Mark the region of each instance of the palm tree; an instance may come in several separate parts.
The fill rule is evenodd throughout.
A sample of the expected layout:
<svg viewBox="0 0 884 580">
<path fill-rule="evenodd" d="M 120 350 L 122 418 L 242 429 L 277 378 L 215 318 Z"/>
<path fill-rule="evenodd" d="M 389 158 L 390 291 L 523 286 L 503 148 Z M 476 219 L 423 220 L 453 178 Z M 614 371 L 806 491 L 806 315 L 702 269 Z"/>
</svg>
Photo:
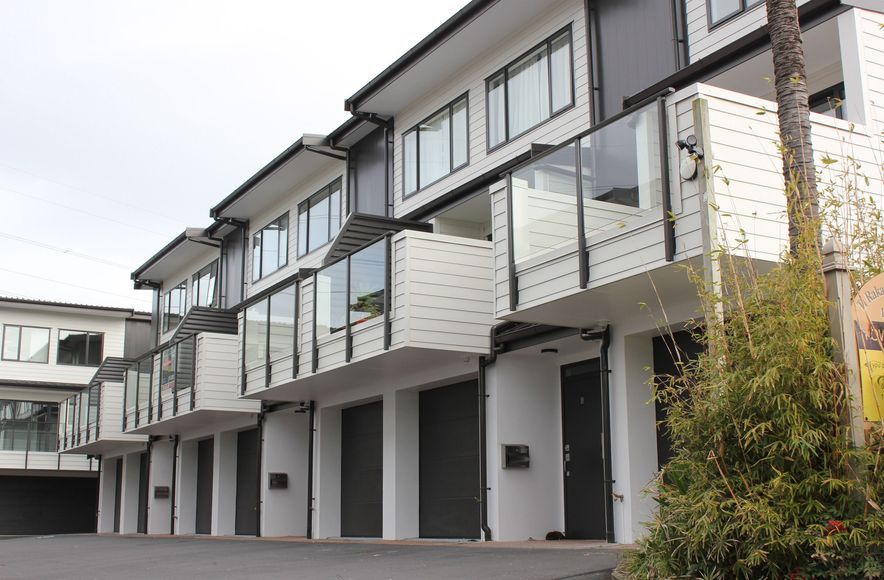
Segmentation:
<svg viewBox="0 0 884 580">
<path fill-rule="evenodd" d="M 774 69 L 774 78 L 778 108 L 778 120 L 784 160 L 783 169 L 786 188 L 790 246 L 792 252 L 796 251 L 801 224 L 817 224 L 819 209 L 811 135 L 805 61 L 796 5 L 796 0 L 766 0 L 768 25 Z M 819 246 L 819 235 L 814 225 L 814 235 Z"/>
</svg>

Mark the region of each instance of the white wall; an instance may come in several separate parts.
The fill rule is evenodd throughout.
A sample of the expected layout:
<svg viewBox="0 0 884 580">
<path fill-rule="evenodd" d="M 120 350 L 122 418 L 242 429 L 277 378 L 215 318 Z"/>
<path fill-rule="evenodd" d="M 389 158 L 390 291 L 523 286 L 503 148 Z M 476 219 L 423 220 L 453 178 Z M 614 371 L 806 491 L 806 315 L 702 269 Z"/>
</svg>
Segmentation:
<svg viewBox="0 0 884 580">
<path fill-rule="evenodd" d="M 235 535 L 236 481 L 237 439 L 237 431 L 226 431 L 215 435 L 214 451 L 212 535 Z"/>
<path fill-rule="evenodd" d="M 400 390 L 386 395 L 383 400 L 383 539 L 419 538 L 419 390 Z"/>
<path fill-rule="evenodd" d="M 99 480 L 98 512 L 97 525 L 97 529 L 98 533 L 113 533 L 114 529 L 115 511 L 115 499 L 116 473 L 117 462 L 122 461 L 122 458 L 107 458 L 102 460 L 102 465 Z"/>
<path fill-rule="evenodd" d="M 169 486 L 171 497 L 172 480 L 173 450 L 173 442 L 166 440 L 160 440 L 153 443 L 150 454 L 150 471 L 148 497 L 148 507 L 149 505 L 147 528 L 148 534 L 168 534 L 172 532 L 171 525 L 171 517 L 172 503 L 171 498 L 156 498 L 154 494 L 155 488 L 159 486 Z"/>
<path fill-rule="evenodd" d="M 336 407 L 320 408 L 317 414 L 316 446 L 318 450 L 316 474 L 314 485 L 315 508 L 314 515 L 314 538 L 340 537 L 341 531 L 340 519 L 341 515 L 341 407 Z"/>
<path fill-rule="evenodd" d="M 197 464 L 198 440 L 181 440 L 179 446 L 179 462 L 177 472 L 176 498 L 175 534 L 195 534 L 197 491 Z"/>
<path fill-rule="evenodd" d="M 140 452 L 123 455 L 123 483 L 121 491 L 121 517 L 120 532 L 128 534 L 137 533 L 138 513 L 138 496 L 140 465 Z"/>
<path fill-rule="evenodd" d="M 266 537 L 281 536 L 305 536 L 307 524 L 307 502 L 308 440 L 309 434 L 308 413 L 296 413 L 290 409 L 267 414 L 264 421 L 263 441 L 261 505 L 262 513 L 261 521 L 262 525 L 261 535 Z M 288 489 L 269 489 L 269 474 L 272 473 L 286 473 L 288 477 Z"/>
</svg>

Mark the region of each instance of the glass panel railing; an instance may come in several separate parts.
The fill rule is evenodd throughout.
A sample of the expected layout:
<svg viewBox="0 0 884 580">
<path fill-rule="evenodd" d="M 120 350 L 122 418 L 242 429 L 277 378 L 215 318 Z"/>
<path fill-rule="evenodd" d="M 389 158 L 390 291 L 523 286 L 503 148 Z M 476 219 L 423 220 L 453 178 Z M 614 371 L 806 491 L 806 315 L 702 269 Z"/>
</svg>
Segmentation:
<svg viewBox="0 0 884 580">
<path fill-rule="evenodd" d="M 347 276 L 347 258 L 324 268 L 316 273 L 315 280 L 315 286 L 316 298 L 315 302 L 316 336 L 320 337 L 340 331 L 346 327 L 348 305 Z"/>
<path fill-rule="evenodd" d="M 153 357 L 152 355 L 139 361 L 138 367 L 137 406 L 136 418 L 135 422 L 136 426 L 143 424 L 151 419 L 152 393 Z"/>
<path fill-rule="evenodd" d="M 296 286 L 293 285 L 274 294 L 269 297 L 268 337 L 269 349 L 269 359 L 271 364 L 294 355 L 296 301 Z"/>
<path fill-rule="evenodd" d="M 384 314 L 385 304 L 386 281 L 385 277 L 386 245 L 385 240 L 381 240 L 353 254 L 350 258 L 349 321 L 351 325 L 356 325 Z"/>
<path fill-rule="evenodd" d="M 297 373 L 296 352 L 297 305 L 299 285 L 295 283 L 274 293 L 247 307 L 245 311 L 245 330 L 243 338 L 243 370 L 241 392 L 268 386 L 273 368 L 280 369 L 285 367 L 281 361 L 290 361 L 291 377 Z M 288 371 L 278 371 L 287 376 Z"/>
</svg>

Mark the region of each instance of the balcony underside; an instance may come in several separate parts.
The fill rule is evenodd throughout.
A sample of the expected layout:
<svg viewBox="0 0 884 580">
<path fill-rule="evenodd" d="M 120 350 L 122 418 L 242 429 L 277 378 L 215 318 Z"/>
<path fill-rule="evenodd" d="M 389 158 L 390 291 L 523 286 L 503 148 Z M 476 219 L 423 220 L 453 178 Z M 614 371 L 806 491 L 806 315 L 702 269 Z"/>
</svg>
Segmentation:
<svg viewBox="0 0 884 580">
<path fill-rule="evenodd" d="M 174 416 L 166 417 L 160 420 L 128 430 L 127 433 L 132 434 L 157 435 L 169 435 L 196 429 L 209 429 L 214 426 L 223 427 L 229 423 L 231 419 L 240 419 L 249 415 L 257 415 L 257 409 L 248 411 L 242 410 L 196 409 L 196 410 L 182 412 Z"/>
<path fill-rule="evenodd" d="M 59 453 L 72 455 L 76 454 L 95 455 L 105 455 L 123 452 L 133 451 L 141 448 L 147 442 L 136 438 L 127 438 L 123 439 L 111 438 L 100 438 L 97 440 L 88 442 L 77 446 L 73 446 Z"/>
<path fill-rule="evenodd" d="M 355 361 L 316 373 L 303 373 L 297 378 L 277 386 L 248 393 L 243 398 L 282 401 L 327 400 L 331 396 L 347 397 L 347 393 L 356 389 L 367 392 L 383 389 L 392 385 L 403 386 L 420 386 L 448 377 L 477 372 L 479 353 L 450 350 L 403 346 L 363 360 Z"/>
</svg>

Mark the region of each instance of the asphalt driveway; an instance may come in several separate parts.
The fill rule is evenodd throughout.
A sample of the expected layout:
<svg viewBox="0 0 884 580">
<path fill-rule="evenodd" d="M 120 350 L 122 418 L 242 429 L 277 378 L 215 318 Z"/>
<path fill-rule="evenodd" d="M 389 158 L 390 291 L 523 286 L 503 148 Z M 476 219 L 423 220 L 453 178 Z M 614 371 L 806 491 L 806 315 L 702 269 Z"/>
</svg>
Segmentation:
<svg viewBox="0 0 884 580">
<path fill-rule="evenodd" d="M 619 552 L 603 546 L 571 546 L 536 543 L 522 547 L 490 547 L 486 545 L 435 544 L 431 545 L 355 542 L 320 542 L 214 538 L 70 535 L 12 538 L 0 541 L 0 576 L 3 580 L 148 579 L 295 579 L 313 580 L 462 579 L 541 579 L 550 580 L 605 579 L 618 562 Z"/>
</svg>

